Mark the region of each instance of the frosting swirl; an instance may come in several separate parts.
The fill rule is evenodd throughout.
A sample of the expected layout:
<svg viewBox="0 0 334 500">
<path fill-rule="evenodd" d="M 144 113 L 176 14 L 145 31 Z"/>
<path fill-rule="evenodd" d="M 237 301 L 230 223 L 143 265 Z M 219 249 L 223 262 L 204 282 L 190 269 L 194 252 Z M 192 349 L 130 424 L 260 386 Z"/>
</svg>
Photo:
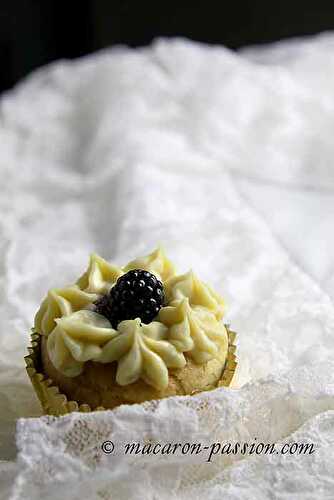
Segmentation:
<svg viewBox="0 0 334 500">
<path fill-rule="evenodd" d="M 57 370 L 69 377 L 75 377 L 83 371 L 85 362 L 90 361 L 102 363 L 117 362 L 116 381 L 119 385 L 129 385 L 140 378 L 160 391 L 168 386 L 168 370 L 184 368 L 189 356 L 198 364 L 203 364 L 215 357 L 224 362 L 226 356 L 228 340 L 226 329 L 221 320 L 224 310 L 223 299 L 191 271 L 179 276 L 168 258 L 160 247 L 147 256 L 132 261 L 123 268 L 114 266 L 95 254 L 91 255 L 88 268 L 75 284 L 65 288 L 50 290 L 35 317 L 35 331 L 47 337 L 47 347 L 50 358 Z M 108 319 L 94 311 L 94 303 L 111 289 L 121 275 L 130 270 L 139 268 L 154 273 L 163 281 L 166 293 L 167 303 L 159 312 L 155 320 L 148 324 L 141 323 L 140 318 L 123 321 L 114 329 Z"/>
<path fill-rule="evenodd" d="M 192 307 L 191 308 L 188 297 L 174 302 L 170 305 L 160 310 L 159 317 L 164 324 L 169 325 L 169 341 L 179 349 L 185 352 L 194 359 L 197 363 L 202 364 L 219 355 L 222 346 L 227 347 L 227 334 L 226 329 L 223 323 L 218 321 L 213 313 L 200 305 Z"/>
<path fill-rule="evenodd" d="M 186 363 L 183 353 L 178 351 L 176 347 L 168 340 L 168 328 L 161 323 L 154 321 L 147 325 L 141 323 L 139 318 L 132 320 L 127 320 L 120 323 L 118 327 L 119 335 L 109 341 L 104 347 L 101 354 L 96 360 L 102 362 L 118 361 L 118 366 L 116 376 L 116 382 L 120 385 L 127 385 L 141 378 L 147 383 L 159 389 L 165 388 L 168 384 L 168 368 L 182 368 Z"/>
<path fill-rule="evenodd" d="M 160 246 L 151 253 L 146 256 L 136 259 L 127 264 L 124 269 L 124 272 L 134 269 L 142 269 L 150 272 L 156 275 L 163 281 L 175 275 L 175 268 L 171 261 L 166 257 L 165 253 Z"/>
<path fill-rule="evenodd" d="M 223 317 L 224 309 L 224 300 L 206 284 L 199 280 L 192 270 L 187 273 L 182 275 L 174 276 L 166 282 L 167 299 L 170 301 L 186 298 L 188 298 L 190 306 L 200 306 L 205 308 L 214 314 L 217 319 L 221 319 Z"/>
<path fill-rule="evenodd" d="M 76 311 L 83 309 L 97 300 L 99 295 L 83 291 L 76 285 L 75 285 L 60 289 L 56 288 L 50 290 L 47 296 L 43 301 L 40 308 L 35 317 L 35 330 L 40 333 L 46 335 L 50 334 L 56 325 L 56 318 L 70 315 Z"/>
<path fill-rule="evenodd" d="M 93 252 L 90 257 L 88 268 L 82 276 L 78 279 L 77 284 L 79 288 L 89 293 L 95 293 L 102 294 L 108 292 L 112 286 L 123 273 L 121 269 L 108 263 L 108 262 Z"/>
</svg>

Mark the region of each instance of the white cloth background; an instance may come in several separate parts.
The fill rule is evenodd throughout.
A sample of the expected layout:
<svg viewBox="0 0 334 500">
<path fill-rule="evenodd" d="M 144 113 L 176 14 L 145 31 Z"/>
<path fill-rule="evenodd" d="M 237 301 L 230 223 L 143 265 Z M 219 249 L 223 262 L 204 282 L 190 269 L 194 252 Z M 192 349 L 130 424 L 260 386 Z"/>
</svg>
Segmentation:
<svg viewBox="0 0 334 500">
<path fill-rule="evenodd" d="M 46 498 L 79 499 L 135 498 L 222 499 L 328 499 L 334 497 L 334 303 L 333 219 L 334 211 L 334 35 L 326 34 L 313 38 L 286 42 L 269 47 L 243 50 L 238 54 L 220 47 L 209 47 L 182 40 L 161 40 L 142 50 L 114 49 L 74 62 L 59 62 L 37 72 L 2 98 L 0 110 L 0 247 L 0 456 L 1 498 L 24 499 Z M 34 314 L 47 288 L 72 282 L 85 268 L 90 250 L 121 263 L 152 249 L 160 241 L 181 271 L 191 267 L 223 293 L 228 302 L 228 319 L 238 334 L 242 387 L 237 390 L 220 390 L 194 398 L 173 398 L 154 405 L 123 407 L 115 411 L 87 415 L 75 414 L 59 419 L 39 418 L 40 409 L 24 370 L 23 358 Z M 218 457 L 212 464 L 184 456 L 168 461 L 129 458 L 119 454 L 104 457 L 99 448 L 103 439 L 123 440 L 197 441 L 251 440 L 256 437 L 268 442 L 307 441 L 316 443 L 316 452 L 310 456 Z"/>
</svg>

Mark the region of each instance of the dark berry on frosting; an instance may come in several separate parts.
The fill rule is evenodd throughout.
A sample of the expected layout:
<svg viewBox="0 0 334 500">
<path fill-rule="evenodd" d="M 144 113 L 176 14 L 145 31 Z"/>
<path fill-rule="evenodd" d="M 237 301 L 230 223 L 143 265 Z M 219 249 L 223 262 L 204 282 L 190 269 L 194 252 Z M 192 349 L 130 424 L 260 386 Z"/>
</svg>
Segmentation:
<svg viewBox="0 0 334 500">
<path fill-rule="evenodd" d="M 163 285 L 159 279 L 153 274 L 147 271 L 139 269 L 135 269 L 128 272 L 119 278 L 114 286 L 107 295 L 103 296 L 95 305 L 95 310 L 109 319 L 115 329 L 120 321 L 134 319 L 139 317 L 143 323 L 147 324 L 151 322 L 157 315 L 164 302 L 165 297 Z"/>
<path fill-rule="evenodd" d="M 103 295 L 95 304 L 95 312 L 96 312 L 108 318 L 110 318 L 112 314 L 111 308 L 110 299 L 109 295 Z"/>
</svg>

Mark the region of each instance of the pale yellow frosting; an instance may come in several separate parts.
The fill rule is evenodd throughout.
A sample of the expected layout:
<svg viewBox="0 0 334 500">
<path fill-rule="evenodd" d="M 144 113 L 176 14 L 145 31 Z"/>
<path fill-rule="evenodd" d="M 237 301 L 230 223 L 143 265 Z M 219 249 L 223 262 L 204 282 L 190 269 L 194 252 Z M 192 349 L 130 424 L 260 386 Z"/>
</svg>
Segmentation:
<svg viewBox="0 0 334 500">
<path fill-rule="evenodd" d="M 111 265 L 96 254 L 91 255 L 88 268 L 75 285 L 60 289 L 52 289 L 42 304 L 35 318 L 35 331 L 47 336 L 47 347 L 50 359 L 56 368 L 66 376 L 75 377 L 81 373 L 85 362 L 92 361 L 103 363 L 117 362 L 116 382 L 120 385 L 129 385 L 140 378 L 160 390 L 168 386 L 168 369 L 181 368 L 186 365 L 187 355 L 197 363 L 202 364 L 214 358 L 221 358 L 227 351 L 228 338 L 226 330 L 221 320 L 224 309 L 223 299 L 207 285 L 200 281 L 192 271 L 182 275 L 177 275 L 174 267 L 160 247 L 147 256 L 134 260 L 123 268 Z M 147 325 L 141 324 L 140 319 L 122 321 L 114 330 L 107 318 L 93 311 L 93 304 L 115 284 L 119 276 L 131 269 L 144 269 L 155 274 L 163 281 L 168 304 L 160 310 L 156 319 Z"/>
<path fill-rule="evenodd" d="M 176 271 L 174 265 L 167 258 L 164 252 L 161 247 L 159 247 L 148 255 L 134 260 L 127 264 L 124 268 L 124 272 L 134 269 L 142 269 L 150 272 L 156 275 L 163 281 L 164 281 L 173 276 L 174 276 Z"/>
<path fill-rule="evenodd" d="M 42 334 L 46 335 L 50 334 L 56 325 L 55 319 L 65 316 L 68 316 L 77 311 L 82 309 L 98 300 L 99 296 L 98 294 L 88 293 L 80 289 L 78 285 L 73 285 L 66 288 L 59 289 L 55 288 L 50 290 L 47 296 L 43 301 L 40 308 L 35 317 L 35 322 L 34 326 L 36 331 Z"/>
<path fill-rule="evenodd" d="M 121 322 L 118 326 L 119 335 L 107 342 L 102 351 L 101 355 L 94 360 L 106 363 L 116 360 L 118 361 L 118 365 L 116 377 L 116 382 L 120 385 L 127 385 L 134 382 L 140 378 L 154 387 L 164 389 L 168 384 L 168 368 L 182 368 L 186 363 L 185 357 L 172 343 L 168 341 L 168 328 L 160 322 L 154 321 L 147 325 L 141 323 L 139 318 L 132 320 L 128 320 Z"/>
<path fill-rule="evenodd" d="M 56 368 L 66 376 L 73 377 L 81 373 L 85 362 L 89 360 L 94 360 L 102 354 L 102 349 L 105 344 L 120 333 L 113 329 L 108 319 L 101 315 L 89 310 L 80 310 L 69 316 L 60 317 L 55 320 L 56 326 L 48 337 L 47 342 L 47 346 L 50 359 Z"/>
<path fill-rule="evenodd" d="M 88 268 L 82 276 L 78 279 L 77 284 L 81 289 L 87 292 L 101 294 L 108 292 L 112 286 L 123 273 L 122 269 L 116 266 L 111 265 L 105 260 L 93 252 L 90 257 Z"/>
<path fill-rule="evenodd" d="M 200 306 L 205 308 L 214 314 L 217 319 L 222 319 L 224 312 L 224 300 L 206 284 L 199 280 L 192 270 L 188 272 L 188 273 L 171 277 L 165 284 L 168 302 L 179 299 L 188 298 L 190 306 Z"/>
<path fill-rule="evenodd" d="M 204 363 L 217 356 L 221 346 L 224 345 L 227 347 L 227 332 L 223 323 L 217 320 L 214 314 L 204 306 L 200 305 L 191 306 L 188 298 L 174 301 L 168 306 L 161 309 L 159 313 L 159 318 L 162 323 L 169 326 L 169 341 L 178 349 L 185 352 L 195 360 L 198 364 Z"/>
</svg>

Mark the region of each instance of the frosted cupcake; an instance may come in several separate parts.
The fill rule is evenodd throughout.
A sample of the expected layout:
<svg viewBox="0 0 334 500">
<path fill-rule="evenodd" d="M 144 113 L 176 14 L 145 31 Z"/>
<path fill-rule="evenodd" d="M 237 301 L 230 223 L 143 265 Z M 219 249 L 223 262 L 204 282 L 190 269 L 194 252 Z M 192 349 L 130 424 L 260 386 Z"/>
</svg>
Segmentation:
<svg viewBox="0 0 334 500">
<path fill-rule="evenodd" d="M 27 369 L 45 411 L 54 414 L 61 414 L 74 410 L 110 409 L 122 404 L 137 403 L 177 395 L 189 395 L 230 384 L 236 366 L 233 342 L 235 334 L 223 324 L 224 304 L 222 298 L 191 271 L 184 274 L 178 274 L 162 249 L 158 248 L 148 256 L 134 260 L 122 268 L 112 265 L 96 254 L 91 255 L 88 268 L 75 284 L 62 288 L 51 289 L 41 305 L 35 319 L 32 348 L 27 358 Z"/>
</svg>

